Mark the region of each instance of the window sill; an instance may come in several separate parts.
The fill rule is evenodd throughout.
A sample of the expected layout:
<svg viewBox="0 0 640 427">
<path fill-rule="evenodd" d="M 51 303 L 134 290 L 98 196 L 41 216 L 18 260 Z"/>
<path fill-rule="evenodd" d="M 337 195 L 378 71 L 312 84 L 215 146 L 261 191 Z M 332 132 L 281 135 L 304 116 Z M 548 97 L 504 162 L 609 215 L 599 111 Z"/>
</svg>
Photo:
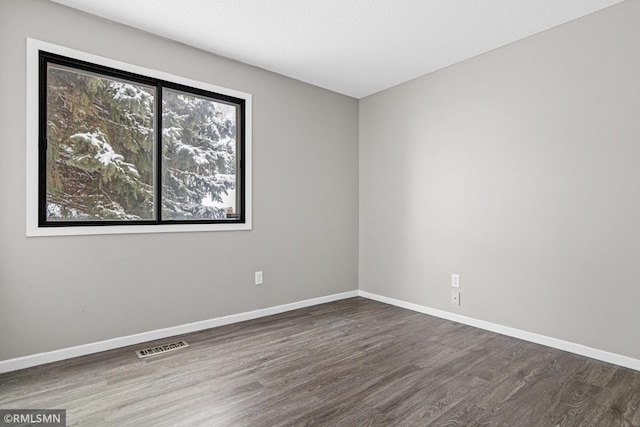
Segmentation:
<svg viewBox="0 0 640 427">
<path fill-rule="evenodd" d="M 27 237 L 64 236 L 87 235 L 129 234 L 156 233 L 195 232 L 226 231 L 246 231 L 252 228 L 250 223 L 233 223 L 231 224 L 187 224 L 165 225 L 115 226 L 69 227 L 37 227 L 27 230 Z"/>
</svg>

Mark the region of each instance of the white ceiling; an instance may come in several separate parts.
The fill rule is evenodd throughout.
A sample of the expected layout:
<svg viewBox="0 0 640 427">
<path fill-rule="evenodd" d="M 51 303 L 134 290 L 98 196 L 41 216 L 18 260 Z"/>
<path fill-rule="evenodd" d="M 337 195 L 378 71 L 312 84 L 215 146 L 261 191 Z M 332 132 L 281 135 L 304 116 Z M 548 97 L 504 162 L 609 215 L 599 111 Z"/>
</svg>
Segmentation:
<svg viewBox="0 0 640 427">
<path fill-rule="evenodd" d="M 51 0 L 77 9 L 315 85 L 357 98 L 363 97 L 565 23 L 625 0 L 102 0 Z"/>
</svg>

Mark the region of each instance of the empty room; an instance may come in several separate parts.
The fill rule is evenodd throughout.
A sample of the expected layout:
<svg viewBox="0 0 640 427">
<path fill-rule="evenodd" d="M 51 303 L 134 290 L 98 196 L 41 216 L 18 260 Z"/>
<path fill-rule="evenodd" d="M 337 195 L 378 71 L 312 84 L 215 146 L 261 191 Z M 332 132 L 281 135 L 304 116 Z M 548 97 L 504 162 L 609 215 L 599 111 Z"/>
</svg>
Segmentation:
<svg viewBox="0 0 640 427">
<path fill-rule="evenodd" d="M 0 426 L 640 426 L 640 0 L 273 0 L 0 0 L 0 200 Z"/>
</svg>

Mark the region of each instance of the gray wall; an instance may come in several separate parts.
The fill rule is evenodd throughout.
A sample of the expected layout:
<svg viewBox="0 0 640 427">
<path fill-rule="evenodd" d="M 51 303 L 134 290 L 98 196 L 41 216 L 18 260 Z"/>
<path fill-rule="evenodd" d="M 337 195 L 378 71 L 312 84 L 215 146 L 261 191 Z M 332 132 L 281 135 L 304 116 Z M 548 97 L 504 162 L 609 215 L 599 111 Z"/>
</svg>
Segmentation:
<svg viewBox="0 0 640 427">
<path fill-rule="evenodd" d="M 360 101 L 360 289 L 367 291 L 640 359 L 640 117 L 640 1 L 630 1 L 369 97 Z M 461 274 L 461 307 L 450 306 L 450 273 Z"/>
<path fill-rule="evenodd" d="M 0 173 L 0 360 L 63 348 L 357 289 L 358 179 L 358 104 L 357 100 L 98 19 L 43 0 L 1 0 L 0 5 L 0 140 L 1 144 Z M 25 238 L 25 143 L 26 37 L 30 37 L 141 66 L 253 94 L 253 120 L 253 231 Z M 265 285 L 253 286 L 253 272 L 264 270 Z"/>
</svg>

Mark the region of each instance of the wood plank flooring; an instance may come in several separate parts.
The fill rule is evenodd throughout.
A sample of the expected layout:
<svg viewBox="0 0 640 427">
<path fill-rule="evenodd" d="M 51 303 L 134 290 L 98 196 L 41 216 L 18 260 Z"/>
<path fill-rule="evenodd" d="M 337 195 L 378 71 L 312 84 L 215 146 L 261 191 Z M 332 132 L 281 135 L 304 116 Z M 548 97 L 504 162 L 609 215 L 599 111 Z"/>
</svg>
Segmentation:
<svg viewBox="0 0 640 427">
<path fill-rule="evenodd" d="M 191 345 L 185 349 L 140 360 L 133 351 L 150 345 L 124 348 L 0 375 L 0 408 L 66 409 L 68 426 L 509 426 L 640 426 L 640 372 L 616 366 L 361 298 L 354 298 L 150 343 L 154 345 L 184 339 Z"/>
</svg>

